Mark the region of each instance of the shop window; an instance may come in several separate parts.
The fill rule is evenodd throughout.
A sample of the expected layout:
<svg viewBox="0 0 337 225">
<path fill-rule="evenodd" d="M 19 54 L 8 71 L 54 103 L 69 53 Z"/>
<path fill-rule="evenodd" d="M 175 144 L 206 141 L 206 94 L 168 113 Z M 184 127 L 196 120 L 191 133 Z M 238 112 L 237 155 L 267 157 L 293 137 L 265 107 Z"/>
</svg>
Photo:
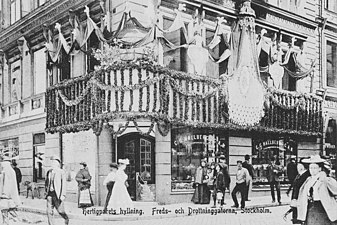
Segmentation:
<svg viewBox="0 0 337 225">
<path fill-rule="evenodd" d="M 44 133 L 40 133 L 38 134 L 34 134 L 33 137 L 33 181 L 36 182 L 39 180 L 44 180 L 46 171 L 45 170 L 44 164 L 45 152 L 45 135 Z"/>
<path fill-rule="evenodd" d="M 253 184 L 259 185 L 268 184 L 267 175 L 267 167 L 269 164 L 272 157 L 274 157 L 276 161 L 276 164 L 281 165 L 284 169 L 290 161 L 291 156 L 297 156 L 297 142 L 289 138 L 283 138 L 281 139 L 253 139 L 252 152 L 252 163 L 253 167 L 254 177 Z M 288 181 L 286 175 L 286 171 L 280 176 L 281 183 L 287 183 Z"/>
<path fill-rule="evenodd" d="M 331 119 L 328 121 L 328 125 L 325 134 L 325 153 L 331 160 L 332 165 L 332 169 L 336 170 L 336 153 L 337 135 L 337 126 L 336 121 L 335 119 Z"/>
<path fill-rule="evenodd" d="M 227 158 L 228 163 L 228 138 L 215 134 L 209 133 L 205 133 L 205 131 L 196 129 L 180 128 L 173 128 L 171 135 L 171 158 L 172 162 L 171 173 L 171 187 L 172 191 L 192 191 L 196 168 L 199 167 L 202 159 L 206 159 L 209 165 L 213 162 L 218 162 L 218 156 L 224 154 Z"/>
<path fill-rule="evenodd" d="M 8 156 L 12 158 L 13 159 L 18 159 L 19 157 L 19 139 L 17 138 L 11 138 L 13 139 L 1 140 L 0 143 L 0 155 L 1 157 L 6 156 Z"/>
<path fill-rule="evenodd" d="M 34 52 L 34 94 L 37 94 L 42 93 L 46 91 L 46 78 L 47 80 L 46 71 L 47 71 L 46 64 L 46 57 L 45 48 L 39 50 Z"/>
<path fill-rule="evenodd" d="M 326 48 L 326 84 L 328 87 L 337 88 L 337 44 L 329 41 L 327 41 Z"/>
</svg>

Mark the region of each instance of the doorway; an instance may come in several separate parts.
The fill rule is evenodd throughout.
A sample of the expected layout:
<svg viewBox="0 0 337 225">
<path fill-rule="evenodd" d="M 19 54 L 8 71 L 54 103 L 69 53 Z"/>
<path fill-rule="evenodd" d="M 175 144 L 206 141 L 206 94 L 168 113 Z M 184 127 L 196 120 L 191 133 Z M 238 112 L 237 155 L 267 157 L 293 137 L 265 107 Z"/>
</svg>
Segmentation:
<svg viewBox="0 0 337 225">
<path fill-rule="evenodd" d="M 117 155 L 118 159 L 129 158 L 130 164 L 126 167 L 125 171 L 128 176 L 128 191 L 133 201 L 152 201 L 152 197 L 153 193 L 150 193 L 153 191 L 155 183 L 155 138 L 150 136 L 144 136 L 137 133 L 129 133 L 118 138 L 118 148 Z"/>
</svg>

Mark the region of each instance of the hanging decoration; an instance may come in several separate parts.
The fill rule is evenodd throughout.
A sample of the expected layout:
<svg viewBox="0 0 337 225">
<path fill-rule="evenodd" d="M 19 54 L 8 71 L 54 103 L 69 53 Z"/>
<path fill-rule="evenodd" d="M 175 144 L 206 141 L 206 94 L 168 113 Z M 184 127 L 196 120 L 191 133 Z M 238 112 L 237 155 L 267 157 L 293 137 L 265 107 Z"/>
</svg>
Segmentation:
<svg viewBox="0 0 337 225">
<path fill-rule="evenodd" d="M 264 114 L 264 93 L 265 91 L 260 76 L 256 51 L 255 20 L 255 14 L 251 6 L 251 1 L 244 1 L 242 8 L 240 9 L 239 20 L 235 26 L 231 38 L 231 49 L 232 55 L 229 59 L 229 64 L 228 73 L 230 76 L 227 81 L 228 109 L 229 118 L 232 123 L 247 126 L 245 125 L 253 126 L 259 123 Z"/>
</svg>

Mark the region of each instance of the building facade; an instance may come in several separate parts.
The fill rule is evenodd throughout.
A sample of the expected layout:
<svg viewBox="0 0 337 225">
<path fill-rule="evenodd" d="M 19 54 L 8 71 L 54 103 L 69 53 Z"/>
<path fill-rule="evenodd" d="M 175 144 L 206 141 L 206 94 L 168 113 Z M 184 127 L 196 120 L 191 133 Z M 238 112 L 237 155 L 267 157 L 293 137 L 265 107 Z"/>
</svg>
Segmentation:
<svg viewBox="0 0 337 225">
<path fill-rule="evenodd" d="M 109 0 L 93 1 L 36 0 L 20 1 L 1 1 L 2 27 L 0 32 L 1 66 L 1 92 L 0 148 L 3 152 L 10 151 L 22 170 L 24 179 L 41 183 L 50 164 L 49 157 L 56 154 L 60 156 L 67 174 L 68 200 L 76 201 L 77 185 L 74 178 L 82 160 L 86 161 L 93 178 L 91 189 L 99 206 L 105 201 L 106 190 L 102 183 L 109 170 L 109 163 L 115 162 L 120 158 L 129 158 L 130 164 L 127 168 L 130 196 L 137 201 L 155 201 L 164 203 L 190 201 L 195 170 L 200 164 L 201 159 L 206 158 L 209 163 L 217 162 L 219 155 L 226 155 L 231 177 L 235 175 L 237 160 L 243 160 L 246 154 L 251 155 L 255 175 L 252 195 L 267 195 L 266 167 L 272 157 L 276 157 L 281 165 L 286 166 L 291 156 L 302 157 L 318 153 L 335 157 L 336 127 L 336 85 L 335 56 L 336 29 L 334 1 L 321 1 L 319 5 L 312 1 L 245 1 L 217 0 L 201 1 L 195 0 L 180 2 L 172 0 L 148 1 Z M 287 179 L 284 174 L 282 184 L 287 186 Z"/>
</svg>

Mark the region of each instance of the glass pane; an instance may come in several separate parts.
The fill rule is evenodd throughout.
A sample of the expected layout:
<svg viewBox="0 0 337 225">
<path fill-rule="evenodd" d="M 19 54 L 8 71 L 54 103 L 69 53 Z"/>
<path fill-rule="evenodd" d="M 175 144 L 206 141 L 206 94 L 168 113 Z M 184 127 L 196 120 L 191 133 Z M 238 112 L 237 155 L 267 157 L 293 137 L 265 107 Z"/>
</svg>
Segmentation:
<svg viewBox="0 0 337 225">
<path fill-rule="evenodd" d="M 11 24 L 15 23 L 16 19 L 15 8 L 15 2 L 12 2 L 11 5 Z"/>
<path fill-rule="evenodd" d="M 16 0 L 16 21 L 20 19 L 21 17 L 21 2 L 20 4 L 21 1 L 20 0 Z"/>
<path fill-rule="evenodd" d="M 327 41 L 326 50 L 326 67 L 327 81 L 327 86 L 337 88 L 337 60 L 336 62 L 337 58 L 336 56 L 337 54 L 336 48 L 337 44 L 329 41 Z"/>
</svg>

